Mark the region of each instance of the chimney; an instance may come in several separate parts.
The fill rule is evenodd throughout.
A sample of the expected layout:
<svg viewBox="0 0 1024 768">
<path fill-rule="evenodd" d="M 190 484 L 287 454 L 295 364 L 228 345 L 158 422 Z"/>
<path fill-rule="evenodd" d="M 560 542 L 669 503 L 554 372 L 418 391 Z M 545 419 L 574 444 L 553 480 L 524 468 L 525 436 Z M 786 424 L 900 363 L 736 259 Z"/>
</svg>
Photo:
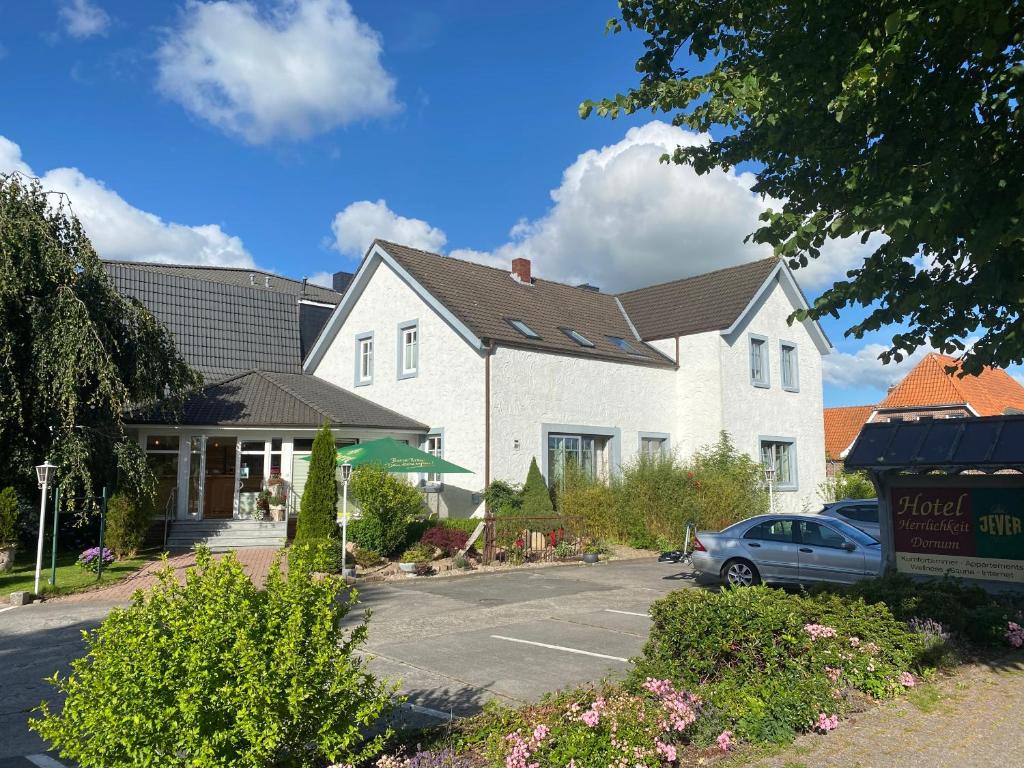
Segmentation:
<svg viewBox="0 0 1024 768">
<path fill-rule="evenodd" d="M 342 271 L 333 273 L 332 280 L 332 287 L 335 292 L 343 294 L 354 277 L 354 273 Z"/>
<path fill-rule="evenodd" d="M 531 273 L 531 260 L 524 258 L 515 258 L 512 262 L 512 277 L 519 282 L 528 285 L 532 284 Z"/>
</svg>

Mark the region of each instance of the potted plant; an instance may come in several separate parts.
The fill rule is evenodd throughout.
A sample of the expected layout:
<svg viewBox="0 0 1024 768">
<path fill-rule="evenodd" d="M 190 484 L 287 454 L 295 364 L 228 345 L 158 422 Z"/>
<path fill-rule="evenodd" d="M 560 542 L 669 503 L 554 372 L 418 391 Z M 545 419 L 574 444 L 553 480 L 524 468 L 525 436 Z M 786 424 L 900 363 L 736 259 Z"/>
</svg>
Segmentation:
<svg viewBox="0 0 1024 768">
<path fill-rule="evenodd" d="M 255 509 L 253 517 L 257 520 L 264 520 L 269 512 L 271 500 L 270 490 L 264 489 L 259 492 L 256 500 Z"/>
<path fill-rule="evenodd" d="M 17 540 L 16 532 L 18 513 L 18 502 L 16 494 L 11 486 L 0 492 L 0 573 L 10 571 L 13 566 Z"/>
<path fill-rule="evenodd" d="M 432 561 L 433 557 L 433 549 L 424 544 L 418 543 L 408 549 L 402 556 L 399 563 L 399 568 L 402 572 L 409 573 L 416 573 L 424 565 Z"/>
<path fill-rule="evenodd" d="M 593 564 L 599 562 L 599 556 L 608 550 L 600 541 L 593 540 L 584 545 L 582 558 L 583 562 Z"/>
<path fill-rule="evenodd" d="M 270 492 L 269 507 L 271 519 L 277 522 L 285 521 L 287 495 L 283 482 L 270 486 Z"/>
</svg>

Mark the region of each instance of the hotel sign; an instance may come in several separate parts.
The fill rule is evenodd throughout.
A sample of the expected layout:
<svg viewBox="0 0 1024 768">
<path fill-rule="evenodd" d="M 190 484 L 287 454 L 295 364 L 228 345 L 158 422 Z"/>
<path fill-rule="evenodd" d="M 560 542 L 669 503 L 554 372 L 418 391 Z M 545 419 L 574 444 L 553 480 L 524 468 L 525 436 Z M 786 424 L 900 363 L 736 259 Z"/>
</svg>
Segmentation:
<svg viewBox="0 0 1024 768">
<path fill-rule="evenodd" d="M 893 526 L 893 539 L 897 571 L 939 577 L 946 575 L 963 578 L 1017 582 L 1024 582 L 1024 488 L 932 488 L 892 488 L 891 507 Z"/>
</svg>

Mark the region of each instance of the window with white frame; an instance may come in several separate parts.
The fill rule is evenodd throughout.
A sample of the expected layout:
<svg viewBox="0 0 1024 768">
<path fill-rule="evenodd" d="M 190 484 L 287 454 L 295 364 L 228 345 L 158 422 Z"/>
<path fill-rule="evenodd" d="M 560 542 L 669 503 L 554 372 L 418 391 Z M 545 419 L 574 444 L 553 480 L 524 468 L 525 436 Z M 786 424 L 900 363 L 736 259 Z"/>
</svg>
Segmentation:
<svg viewBox="0 0 1024 768">
<path fill-rule="evenodd" d="M 769 387 L 769 379 L 768 342 L 765 337 L 750 335 L 750 374 L 752 385 L 759 387 Z"/>
<path fill-rule="evenodd" d="M 372 333 L 361 334 L 356 337 L 356 345 L 355 384 L 358 386 L 372 383 L 373 378 L 374 356 L 374 342 Z"/>
<path fill-rule="evenodd" d="M 798 361 L 797 346 L 793 343 L 784 341 L 780 343 L 780 372 L 782 388 L 786 391 L 795 392 L 799 392 L 799 384 Z"/>
<path fill-rule="evenodd" d="M 398 378 L 408 378 L 416 376 L 418 372 L 419 356 L 419 346 L 418 323 L 414 321 L 399 325 L 398 342 Z"/>
<path fill-rule="evenodd" d="M 604 436 L 555 434 L 549 434 L 548 439 L 548 481 L 551 486 L 559 485 L 564 478 L 567 468 L 576 467 L 589 479 L 606 478 L 607 470 L 606 449 L 608 438 Z"/>
<path fill-rule="evenodd" d="M 640 451 L 643 456 L 653 459 L 660 459 L 667 455 L 667 449 L 668 439 L 663 436 L 654 436 L 642 435 L 640 438 Z"/>
<path fill-rule="evenodd" d="M 784 438 L 761 438 L 760 443 L 761 463 L 767 469 L 773 469 L 774 473 L 771 479 L 776 490 L 797 490 L 797 476 L 795 450 L 795 444 L 792 439 Z"/>
<path fill-rule="evenodd" d="M 427 436 L 424 446 L 424 451 L 437 458 L 443 458 L 443 434 L 439 432 L 433 433 Z M 426 482 L 432 484 L 441 483 L 443 479 L 441 473 L 428 473 L 426 476 Z"/>
</svg>

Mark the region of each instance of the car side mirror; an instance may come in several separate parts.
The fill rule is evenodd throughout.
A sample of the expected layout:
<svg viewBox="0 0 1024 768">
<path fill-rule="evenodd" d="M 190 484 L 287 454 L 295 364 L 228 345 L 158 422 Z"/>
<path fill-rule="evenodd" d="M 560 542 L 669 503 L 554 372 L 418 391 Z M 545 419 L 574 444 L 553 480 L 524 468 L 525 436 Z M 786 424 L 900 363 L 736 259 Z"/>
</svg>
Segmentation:
<svg viewBox="0 0 1024 768">
<path fill-rule="evenodd" d="M 842 544 L 842 549 L 848 552 L 852 552 L 856 550 L 856 546 L 852 542 L 846 541 Z"/>
</svg>

